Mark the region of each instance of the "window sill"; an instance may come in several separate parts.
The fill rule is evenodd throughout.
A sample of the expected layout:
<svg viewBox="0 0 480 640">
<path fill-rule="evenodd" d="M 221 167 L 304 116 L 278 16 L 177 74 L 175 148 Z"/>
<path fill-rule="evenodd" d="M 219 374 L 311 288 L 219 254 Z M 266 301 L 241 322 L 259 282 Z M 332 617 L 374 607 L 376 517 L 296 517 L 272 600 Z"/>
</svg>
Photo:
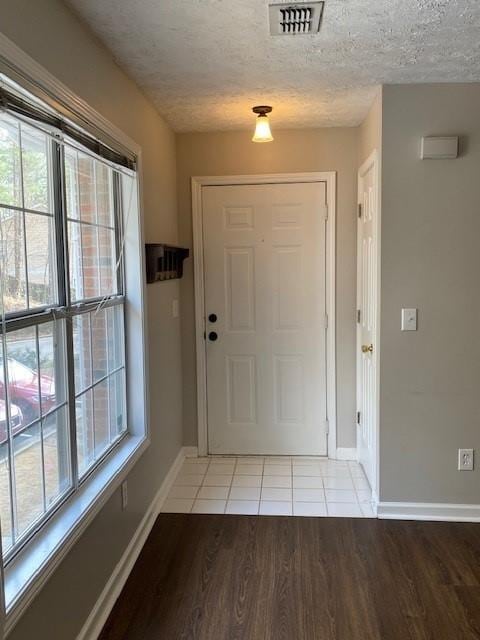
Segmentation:
<svg viewBox="0 0 480 640">
<path fill-rule="evenodd" d="M 125 438 L 93 473 L 77 492 L 71 497 L 45 525 L 34 538 L 5 568 L 6 635 L 13 628 L 33 599 L 80 536 L 121 483 L 137 460 L 148 446 L 149 442 L 146 437 L 130 435 Z"/>
</svg>

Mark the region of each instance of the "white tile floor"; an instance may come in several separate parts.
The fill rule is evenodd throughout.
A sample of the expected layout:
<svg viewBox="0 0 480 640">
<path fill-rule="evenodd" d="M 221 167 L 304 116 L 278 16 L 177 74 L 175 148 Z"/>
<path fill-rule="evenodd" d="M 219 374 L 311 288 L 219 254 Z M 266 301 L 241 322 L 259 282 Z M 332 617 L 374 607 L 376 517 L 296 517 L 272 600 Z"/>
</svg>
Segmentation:
<svg viewBox="0 0 480 640">
<path fill-rule="evenodd" d="M 258 515 L 330 516 L 338 517 L 375 517 L 372 509 L 370 487 L 359 464 L 355 462 L 334 461 L 322 458 L 272 457 L 209 457 L 205 458 L 187 458 L 179 472 L 162 510 L 171 513 L 216 513 Z"/>
</svg>

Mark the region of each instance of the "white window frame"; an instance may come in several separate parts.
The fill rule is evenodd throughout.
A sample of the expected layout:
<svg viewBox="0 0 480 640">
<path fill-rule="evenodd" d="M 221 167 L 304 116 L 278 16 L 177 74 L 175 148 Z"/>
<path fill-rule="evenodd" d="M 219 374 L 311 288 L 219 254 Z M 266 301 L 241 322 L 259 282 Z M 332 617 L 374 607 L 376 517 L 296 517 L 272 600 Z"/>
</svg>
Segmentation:
<svg viewBox="0 0 480 640">
<path fill-rule="evenodd" d="M 0 585 L 2 600 L 0 608 L 0 638 L 3 624 L 6 636 L 8 634 L 62 560 L 107 501 L 118 488 L 150 443 L 148 419 L 147 336 L 145 305 L 144 243 L 142 223 L 142 148 L 1 33 L 0 32 L 0 70 L 28 91 L 78 123 L 135 155 L 137 159 L 137 198 L 124 222 L 125 299 L 125 320 L 127 381 L 128 433 L 88 478 L 71 498 L 67 500 L 35 536 L 12 560 L 5 569 Z"/>
</svg>

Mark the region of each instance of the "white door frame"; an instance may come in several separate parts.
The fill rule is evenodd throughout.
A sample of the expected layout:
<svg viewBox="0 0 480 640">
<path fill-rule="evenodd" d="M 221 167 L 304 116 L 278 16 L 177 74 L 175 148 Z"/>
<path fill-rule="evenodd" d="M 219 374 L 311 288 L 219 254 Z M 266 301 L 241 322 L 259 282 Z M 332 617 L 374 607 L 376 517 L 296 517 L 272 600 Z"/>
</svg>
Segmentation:
<svg viewBox="0 0 480 640">
<path fill-rule="evenodd" d="M 336 252 L 336 172 L 317 172 L 313 173 L 301 173 L 246 175 L 203 177 L 191 177 L 192 197 L 192 214 L 195 304 L 196 348 L 197 403 L 198 455 L 208 455 L 207 384 L 206 355 L 206 345 L 204 337 L 206 329 L 205 315 L 204 267 L 202 192 L 203 186 L 257 185 L 268 184 L 304 183 L 324 182 L 326 186 L 327 211 L 326 238 L 326 309 L 328 320 L 326 335 L 327 412 L 328 428 L 327 450 L 329 457 L 335 458 L 337 454 L 336 447 L 336 369 L 335 310 L 336 278 L 335 274 Z"/>
<path fill-rule="evenodd" d="M 358 170 L 358 188 L 357 199 L 358 205 L 362 204 L 364 175 L 373 167 L 374 177 L 374 184 L 376 199 L 376 212 L 377 216 L 374 227 L 376 274 L 375 284 L 376 292 L 375 297 L 376 301 L 375 326 L 373 334 L 373 343 L 375 347 L 372 356 L 375 361 L 375 390 L 376 396 L 374 406 L 374 450 L 373 454 L 374 466 L 374 482 L 372 488 L 372 496 L 374 503 L 378 504 L 379 488 L 379 428 L 380 406 L 380 354 L 381 346 L 380 342 L 381 292 L 381 183 L 380 177 L 381 173 L 380 161 L 378 151 L 375 149 Z M 359 391 L 360 387 L 359 380 L 360 372 L 359 359 L 361 347 L 361 341 L 360 332 L 357 325 L 356 337 L 357 385 L 357 408 L 359 404 Z M 359 286 L 362 271 L 360 261 L 360 234 L 357 232 L 357 296 L 361 290 Z M 357 297 L 357 310 L 361 301 Z M 359 436 L 358 431 L 360 427 L 357 424 L 357 439 Z"/>
</svg>

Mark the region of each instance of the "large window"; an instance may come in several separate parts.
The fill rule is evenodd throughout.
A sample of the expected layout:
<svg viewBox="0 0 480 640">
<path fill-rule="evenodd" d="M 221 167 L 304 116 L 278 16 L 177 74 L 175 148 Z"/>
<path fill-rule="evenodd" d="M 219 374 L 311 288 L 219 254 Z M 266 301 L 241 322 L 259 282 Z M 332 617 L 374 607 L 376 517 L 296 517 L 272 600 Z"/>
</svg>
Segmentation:
<svg viewBox="0 0 480 640">
<path fill-rule="evenodd" d="M 124 436 L 127 428 L 125 390 L 124 283 L 122 258 L 121 169 L 67 135 L 59 136 L 41 122 L 4 110 L 0 115 L 0 463 L 0 511 L 4 557 L 8 560 L 36 532 L 59 505 L 76 491 L 96 466 Z"/>
</svg>

